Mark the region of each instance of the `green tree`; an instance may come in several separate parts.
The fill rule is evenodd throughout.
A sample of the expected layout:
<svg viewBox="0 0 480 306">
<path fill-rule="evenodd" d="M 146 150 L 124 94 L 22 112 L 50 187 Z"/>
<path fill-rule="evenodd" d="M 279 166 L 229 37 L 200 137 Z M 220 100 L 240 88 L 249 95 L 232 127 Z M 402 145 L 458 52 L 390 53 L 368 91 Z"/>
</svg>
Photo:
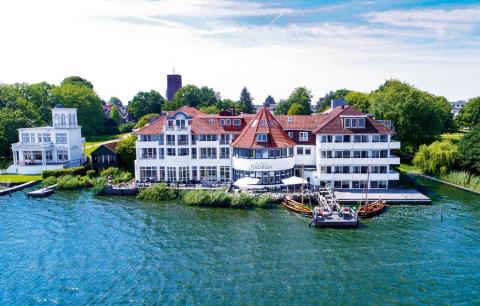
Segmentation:
<svg viewBox="0 0 480 306">
<path fill-rule="evenodd" d="M 287 115 L 289 110 L 291 106 L 291 104 L 289 101 L 282 99 L 277 103 L 277 107 L 275 109 L 275 114 L 278 115 Z"/>
<path fill-rule="evenodd" d="M 451 106 L 447 99 L 445 97 L 441 96 L 432 96 L 432 100 L 435 107 L 443 124 L 443 132 L 454 132 L 458 130 L 456 124 L 455 124 L 453 119 L 453 115 L 451 112 Z"/>
<path fill-rule="evenodd" d="M 476 97 L 469 100 L 465 105 L 459 112 L 455 119 L 459 126 L 464 127 L 472 128 L 475 126 L 480 124 L 480 97 Z"/>
<path fill-rule="evenodd" d="M 136 158 L 136 146 L 135 148 L 136 137 L 132 135 L 118 143 L 116 149 L 117 154 L 119 161 L 120 166 L 129 171 L 132 172 L 134 171 L 134 161 Z"/>
<path fill-rule="evenodd" d="M 239 112 L 241 111 L 240 106 L 232 100 L 230 99 L 222 99 L 218 101 L 216 105 L 217 109 L 221 111 L 222 110 L 228 110 L 233 108 L 234 109 Z"/>
<path fill-rule="evenodd" d="M 56 104 L 62 104 L 66 107 L 77 108 L 78 123 L 82 126 L 82 131 L 86 136 L 100 134 L 103 132 L 104 113 L 101 100 L 92 88 L 85 86 L 66 82 L 66 83 L 51 90 L 51 95 Z"/>
<path fill-rule="evenodd" d="M 273 104 L 275 104 L 275 102 L 274 98 L 270 95 L 268 95 L 263 104 L 263 106 L 268 107 L 272 105 Z"/>
<path fill-rule="evenodd" d="M 120 124 L 122 122 L 122 118 L 119 110 L 117 106 L 118 105 L 113 105 L 110 111 L 110 118 L 116 122 L 118 124 Z"/>
<path fill-rule="evenodd" d="M 40 116 L 43 122 L 48 123 L 52 121 L 51 114 L 51 108 L 55 107 L 55 102 L 51 96 L 51 91 L 55 86 L 45 82 L 41 82 L 20 87 L 20 91 L 21 91 L 24 98 L 32 103 L 37 112 Z"/>
<path fill-rule="evenodd" d="M 294 103 L 299 104 L 301 107 L 301 113 L 299 114 L 307 115 L 311 114 L 311 100 L 313 96 L 312 95 L 310 90 L 309 90 L 305 87 L 299 87 L 294 89 L 287 100 L 290 105 L 289 110 L 290 112 L 291 107 Z"/>
<path fill-rule="evenodd" d="M 331 91 L 324 96 L 324 97 L 319 99 L 316 105 L 316 112 L 322 112 L 328 109 L 331 105 L 331 101 L 335 99 L 344 99 L 346 96 L 350 91 L 350 90 L 343 88 L 345 89 L 340 89 L 335 91 Z"/>
<path fill-rule="evenodd" d="M 114 105 L 116 105 L 118 107 L 123 106 L 123 104 L 121 100 L 119 98 L 115 97 L 111 97 L 108 102 L 107 104 Z"/>
<path fill-rule="evenodd" d="M 179 89 L 176 93 L 172 101 L 177 108 L 184 106 L 200 107 L 202 103 L 202 96 L 206 94 L 205 91 L 203 94 L 200 88 L 194 85 L 186 85 Z"/>
<path fill-rule="evenodd" d="M 9 108 L 0 108 L 0 155 L 5 157 L 11 155 L 11 144 L 18 141 L 18 133 L 17 129 L 27 127 L 33 127 L 34 122 L 30 119 L 20 110 L 14 110 Z"/>
<path fill-rule="evenodd" d="M 204 106 L 200 107 L 200 111 L 206 114 L 217 114 L 221 111 L 220 110 L 216 105 L 211 105 L 209 106 Z"/>
<path fill-rule="evenodd" d="M 435 106 L 430 95 L 417 89 L 409 84 L 401 82 L 397 80 L 388 80 L 375 91 L 370 94 L 371 100 L 371 110 L 377 118 L 391 120 L 395 126 L 396 132 L 402 144 L 402 151 L 406 153 L 413 153 L 423 144 L 428 144 L 436 140 L 442 132 L 443 128 L 443 123 Z"/>
<path fill-rule="evenodd" d="M 413 160 L 414 165 L 421 170 L 427 173 L 438 175 L 444 174 L 451 170 L 456 163 L 457 157 L 457 146 L 451 142 L 447 140 L 448 141 L 436 141 L 429 145 L 421 145 Z"/>
<path fill-rule="evenodd" d="M 458 158 L 460 165 L 470 171 L 480 174 L 480 125 L 477 125 L 473 130 L 468 133 L 459 141 L 458 146 Z"/>
<path fill-rule="evenodd" d="M 71 77 L 67 77 L 61 82 L 61 86 L 66 85 L 68 84 L 73 85 L 85 86 L 93 90 L 93 84 L 89 81 L 85 79 L 78 76 L 69 76 Z"/>
<path fill-rule="evenodd" d="M 240 97 L 238 104 L 239 104 L 243 113 L 247 113 L 250 114 L 255 112 L 255 109 L 253 103 L 253 99 L 250 94 L 247 88 L 245 87 L 244 87 L 241 92 Z"/>
<path fill-rule="evenodd" d="M 298 103 L 293 103 L 288 111 L 288 115 L 302 115 L 304 111 L 304 109 L 302 105 Z"/>
<path fill-rule="evenodd" d="M 148 114 L 141 117 L 135 125 L 134 128 L 136 129 L 141 128 L 148 124 L 152 118 L 157 117 L 161 116 L 160 115 L 156 113 L 150 113 L 152 114 Z"/>
<path fill-rule="evenodd" d="M 152 90 L 148 92 L 140 92 L 135 95 L 128 105 L 128 111 L 133 118 L 137 120 L 143 116 L 147 114 L 154 113 L 160 113 L 165 100 L 163 96 L 155 90 Z"/>
<path fill-rule="evenodd" d="M 347 93 L 344 98 L 348 105 L 350 105 L 354 107 L 364 113 L 368 113 L 370 108 L 370 103 L 368 95 L 364 93 L 352 91 L 348 93 Z"/>
</svg>

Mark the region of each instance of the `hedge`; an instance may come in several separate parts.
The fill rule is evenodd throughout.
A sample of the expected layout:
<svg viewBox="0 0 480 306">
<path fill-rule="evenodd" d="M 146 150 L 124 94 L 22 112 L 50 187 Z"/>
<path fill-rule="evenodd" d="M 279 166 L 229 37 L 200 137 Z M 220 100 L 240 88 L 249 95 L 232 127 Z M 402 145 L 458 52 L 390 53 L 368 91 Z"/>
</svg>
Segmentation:
<svg viewBox="0 0 480 306">
<path fill-rule="evenodd" d="M 80 167 L 75 167 L 63 169 L 53 170 L 46 170 L 42 172 L 42 178 L 46 178 L 51 176 L 56 177 L 58 177 L 68 175 L 73 175 L 71 176 L 79 175 L 83 176 L 86 175 L 86 171 L 90 169 L 85 166 L 78 166 Z"/>
</svg>

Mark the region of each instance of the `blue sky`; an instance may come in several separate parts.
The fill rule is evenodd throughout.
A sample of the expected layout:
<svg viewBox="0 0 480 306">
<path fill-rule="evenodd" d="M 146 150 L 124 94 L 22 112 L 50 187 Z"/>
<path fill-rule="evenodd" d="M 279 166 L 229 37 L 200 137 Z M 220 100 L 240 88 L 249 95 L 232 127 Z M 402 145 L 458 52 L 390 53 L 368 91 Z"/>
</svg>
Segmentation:
<svg viewBox="0 0 480 306">
<path fill-rule="evenodd" d="M 367 92 L 375 89 L 387 79 L 397 78 L 437 95 L 443 95 L 451 100 L 466 99 L 480 95 L 477 79 L 480 68 L 480 3 L 476 1 L 377 1 L 373 0 L 327 1 L 266 0 L 246 1 L 220 0 L 45 0 L 19 0 L 0 2 L 0 28 L 9 30 L 1 34 L 7 48 L 0 48 L 0 83 L 45 81 L 58 83 L 67 75 L 80 75 L 92 81 L 101 97 L 105 99 L 115 95 L 127 102 L 137 91 L 154 89 L 165 93 L 166 74 L 174 68 L 183 75 L 185 84 L 208 85 L 221 93 L 223 97 L 236 99 L 242 87 L 247 86 L 259 104 L 269 93 L 277 99 L 285 98 L 296 86 L 306 86 L 311 89 L 316 99 L 330 90 L 345 88 Z"/>
</svg>

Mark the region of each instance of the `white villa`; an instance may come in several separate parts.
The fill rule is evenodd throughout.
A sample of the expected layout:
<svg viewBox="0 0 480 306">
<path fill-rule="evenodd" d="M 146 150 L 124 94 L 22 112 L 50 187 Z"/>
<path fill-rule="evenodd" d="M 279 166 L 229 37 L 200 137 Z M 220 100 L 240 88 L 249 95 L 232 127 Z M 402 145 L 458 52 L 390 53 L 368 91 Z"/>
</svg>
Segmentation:
<svg viewBox="0 0 480 306">
<path fill-rule="evenodd" d="M 81 137 L 81 128 L 77 123 L 77 110 L 74 108 L 65 108 L 61 105 L 57 105 L 52 111 L 53 126 L 18 129 L 19 135 L 19 142 L 12 144 L 13 160 L 13 164 L 5 171 L 6 173 L 27 174 L 40 174 L 45 170 L 52 170 L 66 168 L 81 165 L 85 158 L 82 152 L 82 146 L 86 140 Z"/>
<path fill-rule="evenodd" d="M 198 182 L 231 182 L 246 176 L 259 179 L 259 185 L 272 185 L 281 184 L 281 180 L 295 175 L 300 176 L 303 168 L 304 178 L 316 186 L 329 185 L 336 189 L 362 189 L 366 187 L 376 189 L 385 189 L 399 181 L 399 173 L 393 170 L 391 166 L 400 164 L 400 159 L 391 152 L 400 148 L 400 143 L 392 138 L 394 132 L 387 124 L 361 112 L 350 106 L 339 106 L 321 114 L 303 115 L 274 115 L 266 108 L 260 108 L 256 114 L 237 114 L 233 111 L 223 111 L 218 114 L 205 114 L 192 107 L 184 107 L 159 118 L 145 127 L 137 131 L 135 175 L 137 181 Z"/>
</svg>

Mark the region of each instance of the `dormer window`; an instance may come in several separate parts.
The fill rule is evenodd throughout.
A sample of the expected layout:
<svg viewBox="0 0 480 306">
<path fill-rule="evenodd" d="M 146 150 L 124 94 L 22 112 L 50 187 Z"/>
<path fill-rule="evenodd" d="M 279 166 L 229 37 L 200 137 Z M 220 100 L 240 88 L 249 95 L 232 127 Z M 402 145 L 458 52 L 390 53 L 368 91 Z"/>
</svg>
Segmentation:
<svg viewBox="0 0 480 306">
<path fill-rule="evenodd" d="M 225 119 L 220 119 L 219 122 L 220 126 L 224 126 L 225 124 Z"/>
<path fill-rule="evenodd" d="M 209 118 L 208 121 L 209 124 L 214 125 L 215 123 L 215 119 L 213 118 Z"/>
<path fill-rule="evenodd" d="M 266 120 L 265 119 L 261 119 L 260 121 L 260 125 L 258 126 L 262 127 L 265 127 L 266 125 Z"/>
<path fill-rule="evenodd" d="M 233 125 L 236 126 L 240 126 L 241 124 L 241 120 L 239 119 L 233 119 Z"/>
<path fill-rule="evenodd" d="M 349 118 L 345 118 L 344 121 L 344 127 L 346 128 L 350 128 L 351 126 L 351 119 Z"/>
<path fill-rule="evenodd" d="M 293 122 L 293 118 L 292 117 L 288 117 L 287 120 L 287 122 L 292 123 Z"/>
<path fill-rule="evenodd" d="M 365 128 L 365 118 L 359 118 L 358 121 L 358 128 Z"/>
<path fill-rule="evenodd" d="M 357 129 L 357 128 L 361 129 L 365 128 L 366 120 L 367 119 L 362 117 L 362 118 L 356 117 L 358 118 L 343 118 L 343 122 L 344 128 L 353 129 Z"/>
<path fill-rule="evenodd" d="M 268 140 L 268 135 L 266 134 L 257 134 L 257 138 L 256 136 L 257 142 L 267 142 Z"/>
<path fill-rule="evenodd" d="M 231 124 L 231 119 L 225 119 L 225 125 L 230 126 Z"/>
</svg>

